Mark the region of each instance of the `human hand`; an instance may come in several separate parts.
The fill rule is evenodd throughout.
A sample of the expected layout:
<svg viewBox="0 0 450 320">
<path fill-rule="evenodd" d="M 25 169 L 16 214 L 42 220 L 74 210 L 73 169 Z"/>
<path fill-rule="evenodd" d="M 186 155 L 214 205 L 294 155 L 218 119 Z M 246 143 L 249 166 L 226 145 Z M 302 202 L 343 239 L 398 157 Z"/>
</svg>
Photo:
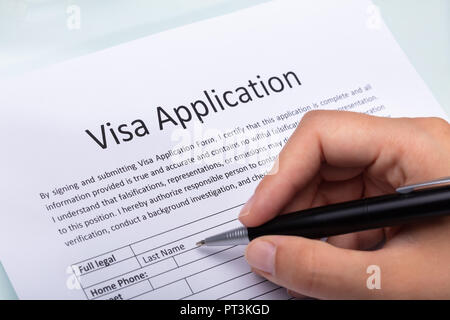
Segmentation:
<svg viewBox="0 0 450 320">
<path fill-rule="evenodd" d="M 393 193 L 397 187 L 450 175 L 450 125 L 444 120 L 436 118 L 406 118 L 394 119 L 375 117 L 355 113 L 331 111 L 316 111 L 306 114 L 279 156 L 278 170 L 261 181 L 254 194 L 241 211 L 240 221 L 249 227 L 257 226 L 281 214 L 318 206 Z M 293 296 L 326 299 L 450 299 L 450 217 L 444 217 L 421 223 L 330 237 L 327 242 L 288 236 L 265 236 L 254 240 L 247 246 L 246 257 L 254 272 L 287 289 Z M 380 266 L 381 274 L 381 290 L 369 290 L 366 285 L 368 276 L 367 268 L 372 265 Z M 367 251 L 384 242 L 381 249 Z"/>
</svg>

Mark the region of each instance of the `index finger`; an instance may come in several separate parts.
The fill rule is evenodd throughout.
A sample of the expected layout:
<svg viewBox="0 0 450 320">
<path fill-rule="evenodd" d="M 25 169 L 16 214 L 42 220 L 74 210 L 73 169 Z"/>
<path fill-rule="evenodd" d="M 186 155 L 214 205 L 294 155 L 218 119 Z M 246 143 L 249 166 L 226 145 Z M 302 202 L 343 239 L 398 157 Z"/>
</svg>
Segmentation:
<svg viewBox="0 0 450 320">
<path fill-rule="evenodd" d="M 401 152 L 396 134 L 399 130 L 397 125 L 393 124 L 396 120 L 370 116 L 351 112 L 329 111 L 314 111 L 306 114 L 278 157 L 277 171 L 264 177 L 256 189 L 254 194 L 241 211 L 240 221 L 250 227 L 257 226 L 271 219 L 280 213 L 283 209 L 301 190 L 305 189 L 313 178 L 319 173 L 322 163 L 326 163 L 332 166 L 345 168 L 366 167 L 396 163 Z M 384 150 L 391 150 L 382 160 Z M 384 168 L 380 168 L 379 173 L 383 174 Z M 393 143 L 397 147 L 392 147 Z"/>
</svg>

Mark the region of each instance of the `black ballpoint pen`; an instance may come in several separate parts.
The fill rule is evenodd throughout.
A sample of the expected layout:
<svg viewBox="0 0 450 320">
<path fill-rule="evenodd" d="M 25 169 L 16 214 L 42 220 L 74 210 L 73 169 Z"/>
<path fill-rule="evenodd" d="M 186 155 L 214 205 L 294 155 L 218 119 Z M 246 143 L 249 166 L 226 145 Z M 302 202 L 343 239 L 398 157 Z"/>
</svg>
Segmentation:
<svg viewBox="0 0 450 320">
<path fill-rule="evenodd" d="M 260 226 L 251 228 L 241 227 L 209 237 L 197 243 L 198 246 L 216 246 L 243 245 L 258 237 L 266 235 L 287 235 L 298 236 L 315 239 L 366 230 L 399 225 L 416 222 L 428 218 L 450 215 L 450 177 L 427 182 L 398 188 L 397 193 L 393 194 L 318 207 L 280 216 Z"/>
</svg>

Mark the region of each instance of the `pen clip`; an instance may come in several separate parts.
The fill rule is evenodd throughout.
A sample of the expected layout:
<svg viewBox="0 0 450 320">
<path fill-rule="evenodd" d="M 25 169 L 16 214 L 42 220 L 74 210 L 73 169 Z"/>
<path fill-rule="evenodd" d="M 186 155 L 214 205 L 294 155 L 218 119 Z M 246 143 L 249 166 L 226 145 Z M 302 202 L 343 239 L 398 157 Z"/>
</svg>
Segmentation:
<svg viewBox="0 0 450 320">
<path fill-rule="evenodd" d="M 417 190 L 430 188 L 439 186 L 443 186 L 449 184 L 450 184 L 450 177 L 444 177 L 446 178 L 442 178 L 426 182 L 409 185 L 400 187 L 396 189 L 396 192 L 403 194 L 411 193 L 412 192 Z"/>
</svg>

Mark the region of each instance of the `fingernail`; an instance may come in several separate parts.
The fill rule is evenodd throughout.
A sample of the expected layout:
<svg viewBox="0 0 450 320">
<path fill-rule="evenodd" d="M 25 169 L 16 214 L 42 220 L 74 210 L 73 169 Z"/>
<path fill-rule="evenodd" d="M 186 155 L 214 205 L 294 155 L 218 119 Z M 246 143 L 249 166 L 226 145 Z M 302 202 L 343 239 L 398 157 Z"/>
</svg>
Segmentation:
<svg viewBox="0 0 450 320">
<path fill-rule="evenodd" d="M 244 217 L 250 214 L 250 210 L 252 205 L 253 199 L 254 196 L 252 196 L 246 203 L 242 209 L 241 210 L 239 216 L 239 218 Z"/>
<path fill-rule="evenodd" d="M 250 266 L 270 274 L 274 273 L 275 266 L 275 262 L 276 248 L 271 242 L 260 240 L 256 240 L 248 246 L 246 253 L 246 259 Z"/>
<path fill-rule="evenodd" d="M 266 175 L 276 175 L 278 173 L 279 169 L 279 157 L 277 157 L 271 169 Z"/>
</svg>

